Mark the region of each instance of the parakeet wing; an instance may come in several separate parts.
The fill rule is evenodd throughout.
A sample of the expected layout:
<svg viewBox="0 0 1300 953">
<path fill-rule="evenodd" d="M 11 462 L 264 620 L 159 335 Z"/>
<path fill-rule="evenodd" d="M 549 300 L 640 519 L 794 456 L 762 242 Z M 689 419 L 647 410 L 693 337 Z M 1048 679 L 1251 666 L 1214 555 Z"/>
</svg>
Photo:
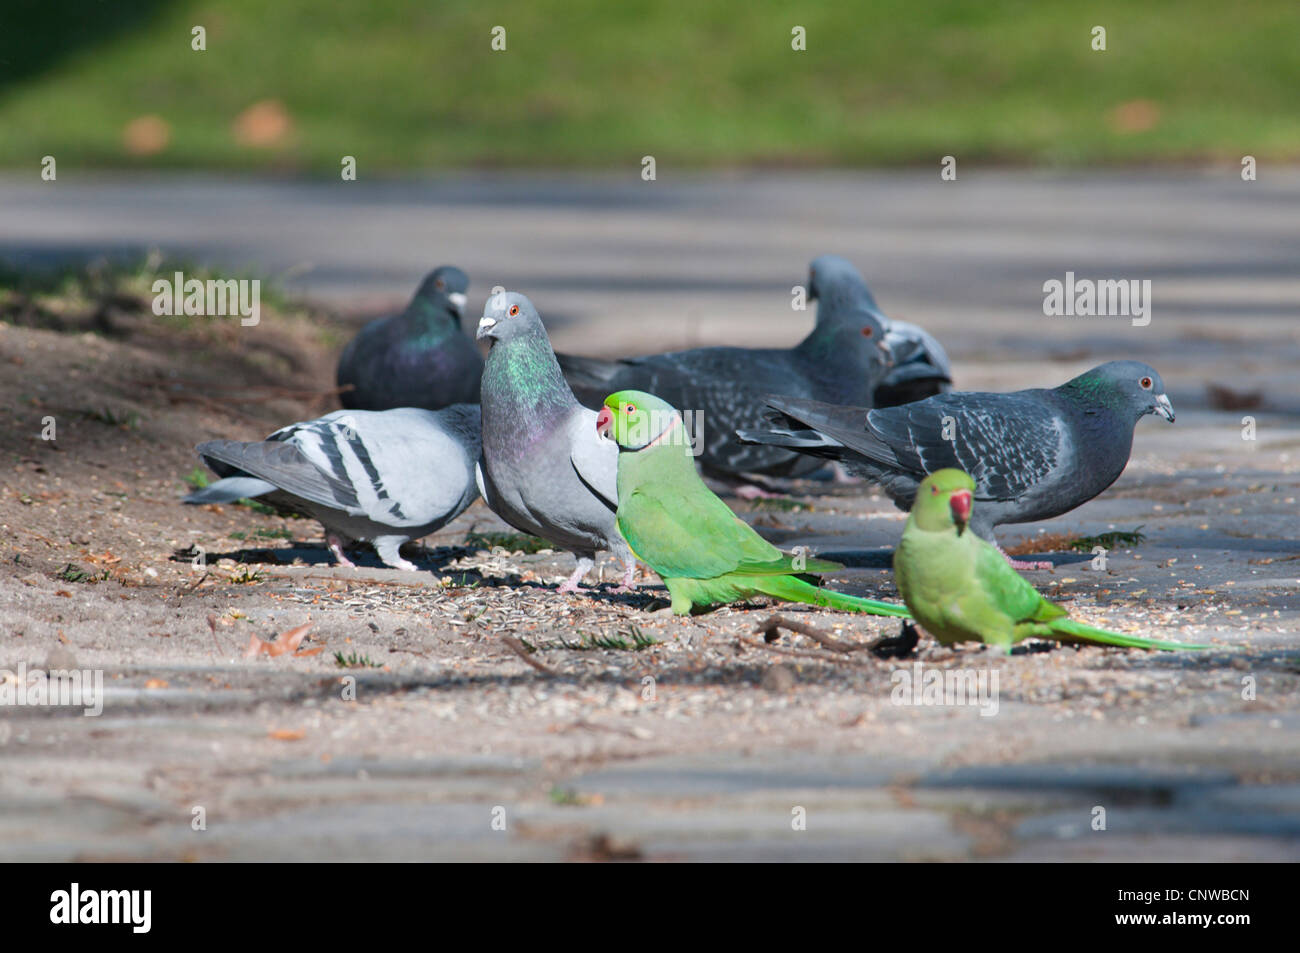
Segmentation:
<svg viewBox="0 0 1300 953">
<path fill-rule="evenodd" d="M 635 553 L 661 576 L 709 579 L 749 567 L 767 567 L 766 571 L 789 571 L 790 560 L 737 517 L 719 498 L 708 492 L 689 492 L 664 500 L 655 488 L 637 487 L 626 500 L 620 500 L 619 527 Z"/>
</svg>

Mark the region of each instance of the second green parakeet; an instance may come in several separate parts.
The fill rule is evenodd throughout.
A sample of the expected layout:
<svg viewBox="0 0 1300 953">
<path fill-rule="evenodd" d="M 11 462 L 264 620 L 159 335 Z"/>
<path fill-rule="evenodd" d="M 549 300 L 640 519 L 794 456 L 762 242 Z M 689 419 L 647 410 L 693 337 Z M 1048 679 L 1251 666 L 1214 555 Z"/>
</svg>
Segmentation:
<svg viewBox="0 0 1300 953">
<path fill-rule="evenodd" d="M 1065 610 L 1042 597 L 993 546 L 969 530 L 975 482 L 966 472 L 952 468 L 936 471 L 922 481 L 893 560 L 897 586 L 917 623 L 944 645 L 974 641 L 1007 648 L 1027 638 L 1149 649 L 1205 649 L 1211 646 L 1154 640 L 1107 631 L 1070 620 Z"/>
<path fill-rule="evenodd" d="M 606 398 L 597 420 L 597 431 L 618 443 L 617 512 L 618 527 L 636 555 L 660 576 L 669 590 L 673 612 L 679 614 L 762 595 L 841 610 L 902 617 L 909 615 L 902 606 L 843 594 L 814 586 L 812 574 L 843 568 L 834 562 L 784 554 L 757 534 L 703 483 L 695 468 L 689 437 L 677 411 L 663 400 L 639 391 L 621 391 Z"/>
</svg>

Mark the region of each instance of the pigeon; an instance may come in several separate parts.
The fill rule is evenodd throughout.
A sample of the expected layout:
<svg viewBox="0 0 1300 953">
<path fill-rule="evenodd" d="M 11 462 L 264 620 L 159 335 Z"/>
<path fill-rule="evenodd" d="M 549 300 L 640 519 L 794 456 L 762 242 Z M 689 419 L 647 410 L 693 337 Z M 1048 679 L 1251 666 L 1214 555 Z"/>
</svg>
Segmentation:
<svg viewBox="0 0 1300 953">
<path fill-rule="evenodd" d="M 691 444 L 677 410 L 658 398 L 635 390 L 610 394 L 596 420 L 597 432 L 618 446 L 618 526 L 636 554 L 660 575 L 670 593 L 672 613 L 680 615 L 758 596 L 849 611 L 907 618 L 905 607 L 820 588 L 815 575 L 844 568 L 839 563 L 809 558 L 798 550 L 793 557 L 781 552 L 741 519 L 704 484 L 691 460 Z"/>
<path fill-rule="evenodd" d="M 1068 643 L 1114 646 L 1152 650 L 1202 650 L 1212 646 L 1150 639 L 1106 630 L 1072 620 L 1063 608 L 1043 598 L 1026 579 L 1015 572 L 989 543 L 967 529 L 974 517 L 976 484 L 968 473 L 947 467 L 927 476 L 921 483 L 893 562 L 897 586 L 915 620 L 943 645 L 980 641 L 1008 652 L 1012 645 L 1030 637 Z"/>
<path fill-rule="evenodd" d="M 583 403 L 597 408 L 612 391 L 637 390 L 654 394 L 681 410 L 702 449 L 698 458 L 703 472 L 714 477 L 745 480 L 752 476 L 791 477 L 810 473 L 822 465 L 777 446 L 744 446 L 736 439 L 735 430 L 760 426 L 763 420 L 763 396 L 774 393 L 835 403 L 868 403 L 891 361 L 884 320 L 867 291 L 866 301 L 844 285 L 853 266 L 831 255 L 812 262 L 808 293 L 820 301 L 815 329 L 796 347 L 787 349 L 751 349 L 735 347 L 710 347 L 613 361 L 562 354 L 556 355 L 564 374 Z"/>
<path fill-rule="evenodd" d="M 886 326 L 886 341 L 894 355 L 894 363 L 873 394 L 873 407 L 889 407 L 909 403 L 949 391 L 952 384 L 952 371 L 948 356 L 937 339 L 919 326 L 890 318 Z"/>
<path fill-rule="evenodd" d="M 277 430 L 263 442 L 208 441 L 195 448 L 205 463 L 222 479 L 184 498 L 187 504 L 224 503 L 247 497 L 263 497 L 272 505 L 310 514 L 324 525 L 329 547 L 341 566 L 353 567 L 342 548 L 350 540 L 372 542 L 384 565 L 405 570 L 418 568 L 398 554 L 400 545 L 435 531 L 463 512 L 478 497 L 474 466 L 480 452 L 479 407 L 460 403 L 436 412 L 411 407 L 384 411 L 339 411 Z"/>
<path fill-rule="evenodd" d="M 483 360 L 473 342 L 462 332 L 460 322 L 467 300 L 468 277 L 461 269 L 444 265 L 427 275 L 403 313 L 367 323 L 343 351 L 336 374 L 339 388 L 353 387 L 340 393 L 340 401 L 345 408 L 379 411 L 407 406 L 435 410 L 459 403 L 477 402 Z"/>
<path fill-rule="evenodd" d="M 580 592 L 580 582 L 593 567 L 596 551 L 606 550 L 618 557 L 626 569 L 617 593 L 634 589 L 635 558 L 616 525 L 618 448 L 596 434 L 597 413 L 580 405 L 564 379 L 537 310 L 525 295 L 502 291 L 487 300 L 476 337 L 491 342 L 481 388 L 483 446 L 477 471 L 478 487 L 487 505 L 511 526 L 553 542 L 577 556 L 577 570 L 558 587 L 560 592 Z"/>
<path fill-rule="evenodd" d="M 814 260 L 810 268 L 809 296 L 818 301 L 817 325 L 832 319 L 838 314 L 862 308 L 873 313 L 885 328 L 886 338 L 894 362 L 876 386 L 871 401 L 830 401 L 856 404 L 861 403 L 876 407 L 892 406 L 925 398 L 948 390 L 952 382 L 951 366 L 946 353 L 936 338 L 917 325 L 889 318 L 880 309 L 873 294 L 857 269 L 845 258 L 834 255 L 823 255 Z"/>
<path fill-rule="evenodd" d="M 777 414 L 768 428 L 739 433 L 742 440 L 787 448 L 843 462 L 851 471 L 879 484 L 899 508 L 908 510 L 925 475 L 948 466 L 965 470 L 975 478 L 980 505 L 969 526 L 976 534 L 996 546 L 995 526 L 1054 518 L 1077 507 L 1103 492 L 1117 479 L 1129 461 L 1135 424 L 1146 414 L 1159 414 L 1172 423 L 1176 415 L 1157 371 L 1136 360 L 1104 363 L 1056 388 L 1002 393 L 955 392 L 896 407 L 870 409 L 838 406 L 784 397 L 770 397 L 766 403 Z M 1010 561 L 1016 569 L 1047 569 L 1052 563 Z"/>
</svg>

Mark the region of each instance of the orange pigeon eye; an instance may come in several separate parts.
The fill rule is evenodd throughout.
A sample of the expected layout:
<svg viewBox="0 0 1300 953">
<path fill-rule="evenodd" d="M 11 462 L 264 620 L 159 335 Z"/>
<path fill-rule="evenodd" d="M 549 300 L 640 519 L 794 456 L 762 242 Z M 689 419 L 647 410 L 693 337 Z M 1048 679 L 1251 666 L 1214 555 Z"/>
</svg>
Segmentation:
<svg viewBox="0 0 1300 953">
<path fill-rule="evenodd" d="M 862 328 L 862 332 L 861 332 L 864 337 L 869 338 L 873 336 L 874 332 L 873 327 L 867 326 Z"/>
<path fill-rule="evenodd" d="M 1140 382 L 1141 387 L 1144 389 L 1151 390 L 1153 383 L 1151 377 L 1144 377 Z"/>
<path fill-rule="evenodd" d="M 512 305 L 509 310 L 509 316 L 513 317 L 518 315 L 520 310 L 518 305 Z"/>
<path fill-rule="evenodd" d="M 444 280 L 442 278 L 438 278 L 435 282 L 436 289 L 440 291 L 445 289 L 446 285 Z"/>
</svg>

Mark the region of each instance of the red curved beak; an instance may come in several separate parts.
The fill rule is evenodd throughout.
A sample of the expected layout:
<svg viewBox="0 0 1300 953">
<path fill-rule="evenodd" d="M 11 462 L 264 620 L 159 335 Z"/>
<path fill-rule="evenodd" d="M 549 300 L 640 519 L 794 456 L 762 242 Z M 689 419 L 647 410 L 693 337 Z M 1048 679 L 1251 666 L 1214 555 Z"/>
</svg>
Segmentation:
<svg viewBox="0 0 1300 953">
<path fill-rule="evenodd" d="M 613 421 L 613 415 L 608 407 L 602 407 L 598 414 L 596 425 L 596 429 L 598 434 L 603 437 L 608 437 Z"/>
<path fill-rule="evenodd" d="M 959 527 L 963 527 L 968 523 L 971 512 L 973 500 L 971 492 L 967 490 L 957 490 L 951 495 L 949 503 L 953 518 Z"/>
</svg>

